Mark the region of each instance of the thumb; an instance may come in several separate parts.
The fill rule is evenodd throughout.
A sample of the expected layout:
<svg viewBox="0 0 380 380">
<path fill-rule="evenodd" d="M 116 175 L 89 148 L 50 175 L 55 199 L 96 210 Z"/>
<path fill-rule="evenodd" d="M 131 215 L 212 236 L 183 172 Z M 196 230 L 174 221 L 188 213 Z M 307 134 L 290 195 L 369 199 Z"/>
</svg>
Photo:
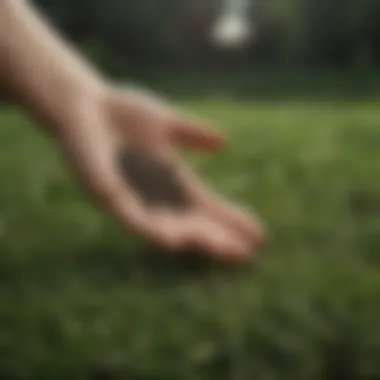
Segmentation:
<svg viewBox="0 0 380 380">
<path fill-rule="evenodd" d="M 186 119 L 175 119 L 169 130 L 171 143 L 188 148 L 205 150 L 210 151 L 217 151 L 225 145 L 225 136 L 219 132 L 214 131 L 200 122 Z"/>
</svg>

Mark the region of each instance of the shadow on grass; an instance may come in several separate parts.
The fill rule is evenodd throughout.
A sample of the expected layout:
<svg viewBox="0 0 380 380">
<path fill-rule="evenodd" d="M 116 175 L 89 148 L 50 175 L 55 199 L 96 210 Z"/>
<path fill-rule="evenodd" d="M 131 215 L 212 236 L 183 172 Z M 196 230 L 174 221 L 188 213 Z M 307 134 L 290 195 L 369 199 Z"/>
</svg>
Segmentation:
<svg viewBox="0 0 380 380">
<path fill-rule="evenodd" d="M 197 252 L 186 252 L 179 254 L 171 254 L 162 249 L 146 244 L 136 244 L 133 248 L 120 244 L 111 244 L 107 241 L 101 241 L 76 252 L 64 253 L 66 252 L 53 253 L 49 251 L 41 251 L 28 254 L 28 258 L 21 260 L 16 260 L 10 255 L 3 255 L 0 264 L 0 283 L 1 287 L 22 291 L 28 288 L 28 284 L 36 284 L 50 289 L 61 286 L 71 279 L 75 278 L 92 286 L 100 287 L 104 286 L 108 287 L 114 284 L 134 284 L 139 283 L 158 288 L 167 288 L 197 279 L 206 280 L 216 275 L 230 278 L 252 273 L 256 266 L 249 263 L 240 263 L 219 262 Z"/>
<path fill-rule="evenodd" d="M 125 252 L 121 247 L 110 250 L 100 245 L 91 247 L 81 254 L 78 260 L 78 265 L 81 271 L 85 272 L 91 277 L 97 277 L 102 276 L 109 279 L 126 281 L 140 279 L 157 286 L 171 286 L 190 279 L 199 278 L 203 279 L 213 274 L 221 274 L 229 276 L 240 275 L 252 270 L 252 265 L 248 264 L 233 264 L 226 262 L 219 262 L 214 259 L 206 257 L 199 252 L 189 251 L 176 254 L 170 253 L 164 250 L 151 245 L 147 245 L 141 246 L 132 252 Z"/>
</svg>

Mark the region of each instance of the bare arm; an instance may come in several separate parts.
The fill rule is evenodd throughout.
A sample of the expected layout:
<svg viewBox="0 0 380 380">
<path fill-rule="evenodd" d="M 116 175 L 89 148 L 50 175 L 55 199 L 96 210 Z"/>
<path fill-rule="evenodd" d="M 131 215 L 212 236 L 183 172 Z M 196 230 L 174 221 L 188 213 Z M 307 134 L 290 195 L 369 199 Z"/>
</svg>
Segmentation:
<svg viewBox="0 0 380 380">
<path fill-rule="evenodd" d="M 83 100 L 104 89 L 104 81 L 96 70 L 84 61 L 61 36 L 57 34 L 54 30 L 38 11 L 27 0 L 0 0 L 0 44 L 1 50 L 0 83 L 5 91 L 9 93 L 34 116 L 38 118 L 46 128 L 55 128 L 57 124 L 63 124 L 62 117 L 67 118 Z"/>
</svg>

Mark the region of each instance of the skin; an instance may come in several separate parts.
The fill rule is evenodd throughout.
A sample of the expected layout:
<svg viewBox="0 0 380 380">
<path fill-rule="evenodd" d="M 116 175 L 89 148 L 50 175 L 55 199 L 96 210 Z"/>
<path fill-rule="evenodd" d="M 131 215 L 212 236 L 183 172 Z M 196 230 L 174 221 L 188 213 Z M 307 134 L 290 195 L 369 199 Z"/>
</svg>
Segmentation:
<svg viewBox="0 0 380 380">
<path fill-rule="evenodd" d="M 263 239 L 263 231 L 253 217 L 211 191 L 187 166 L 177 155 L 177 148 L 185 147 L 213 153 L 225 146 L 225 138 L 196 119 L 184 115 L 152 95 L 141 92 L 120 90 L 80 56 L 67 42 L 63 40 L 35 8 L 25 0 L 0 0 L 0 91 L 10 96 L 46 131 L 51 134 L 64 154 L 73 172 L 95 202 L 120 222 L 121 226 L 172 252 L 180 252 L 186 248 L 194 248 L 218 260 L 244 261 L 248 259 Z M 178 171 L 181 182 L 185 188 L 192 205 L 184 211 L 172 211 L 168 209 L 153 209 L 145 206 L 138 194 L 122 178 L 115 163 L 115 156 L 120 148 L 127 144 L 132 147 L 143 149 L 171 161 Z"/>
</svg>

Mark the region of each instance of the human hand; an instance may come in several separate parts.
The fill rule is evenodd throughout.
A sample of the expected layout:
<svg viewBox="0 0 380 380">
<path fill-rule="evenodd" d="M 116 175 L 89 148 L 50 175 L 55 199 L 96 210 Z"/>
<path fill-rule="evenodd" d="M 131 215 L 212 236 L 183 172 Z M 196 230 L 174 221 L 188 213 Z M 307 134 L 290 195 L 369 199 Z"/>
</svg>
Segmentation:
<svg viewBox="0 0 380 380">
<path fill-rule="evenodd" d="M 219 260 L 243 261 L 248 259 L 263 239 L 263 231 L 255 220 L 237 207 L 211 191 L 179 157 L 176 150 L 181 147 L 215 152 L 225 144 L 221 135 L 208 129 L 196 120 L 183 116 L 153 96 L 133 91 L 128 92 L 109 87 L 100 95 L 88 102 L 83 102 L 72 112 L 66 127 L 59 135 L 59 140 L 73 168 L 91 195 L 99 201 L 107 211 L 117 219 L 123 227 L 173 252 L 179 252 L 191 248 Z M 176 172 L 182 193 L 186 200 L 184 207 L 174 208 L 164 204 L 149 204 L 145 202 L 143 195 L 125 175 L 118 164 L 118 157 L 125 149 L 140 152 L 141 157 L 154 157 L 163 165 L 170 165 Z M 148 186 L 154 188 L 155 182 L 148 183 L 153 178 L 147 178 Z"/>
</svg>

